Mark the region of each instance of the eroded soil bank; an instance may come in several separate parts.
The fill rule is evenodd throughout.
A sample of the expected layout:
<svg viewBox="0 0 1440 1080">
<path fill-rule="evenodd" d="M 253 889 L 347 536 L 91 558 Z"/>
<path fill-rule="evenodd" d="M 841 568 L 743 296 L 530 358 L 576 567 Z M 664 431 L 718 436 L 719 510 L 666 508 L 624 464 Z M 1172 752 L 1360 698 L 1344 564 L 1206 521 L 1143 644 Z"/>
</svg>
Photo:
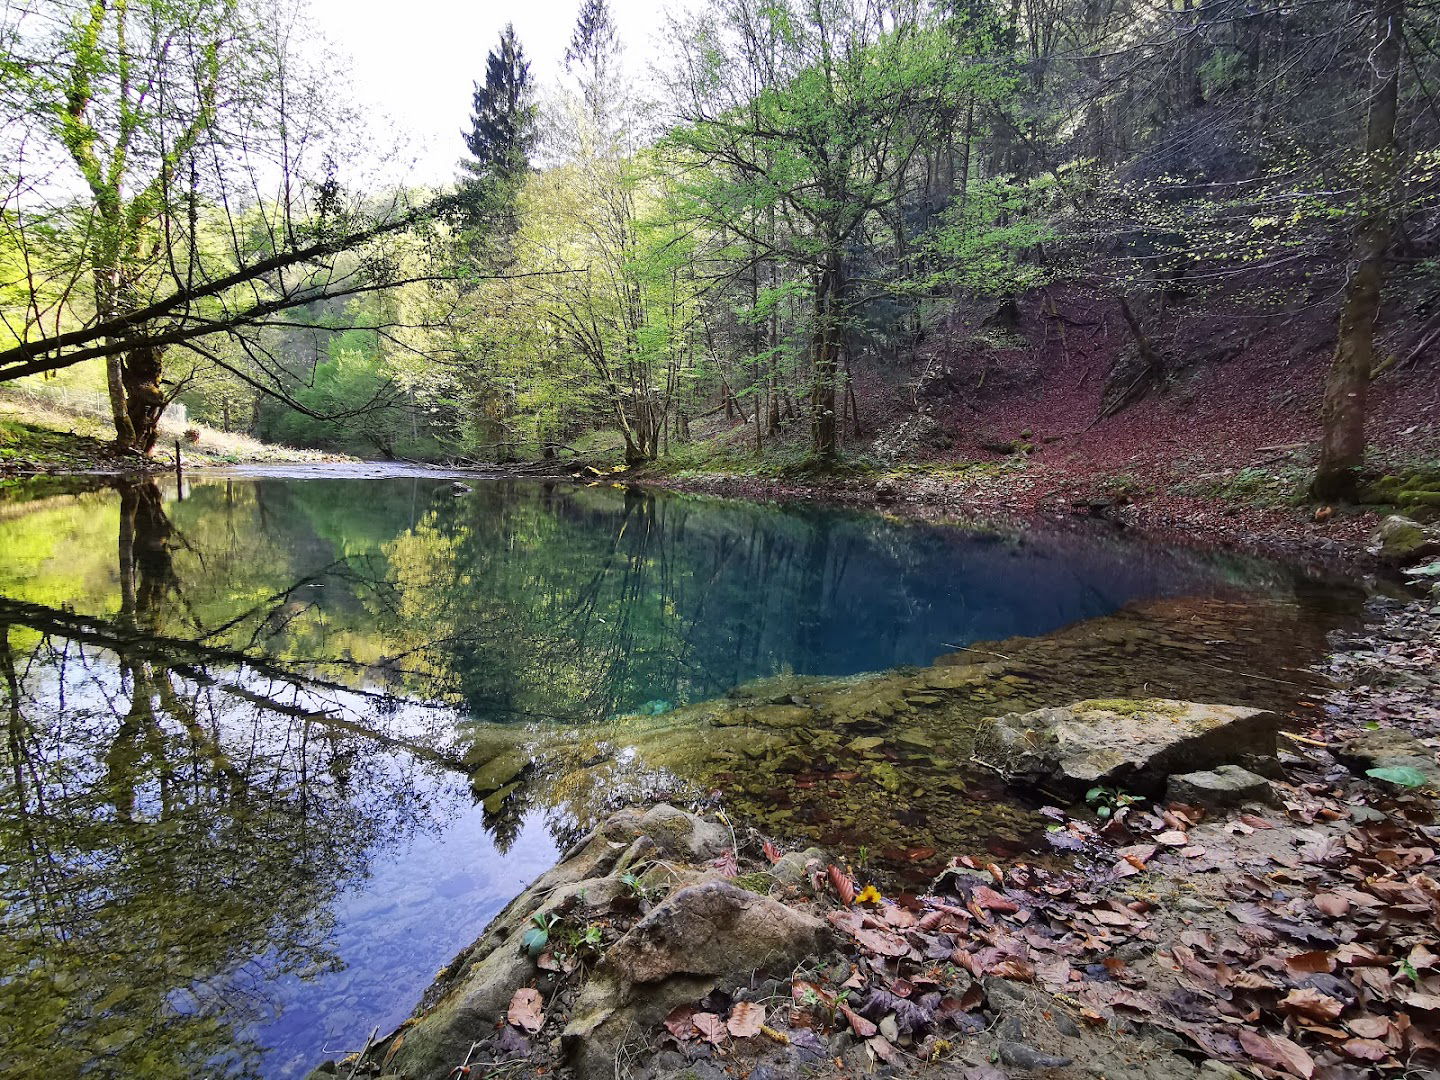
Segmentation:
<svg viewBox="0 0 1440 1080">
<path fill-rule="evenodd" d="M 754 1077 L 917 1074 L 984 1080 L 1024 1076 L 1185 1078 L 1425 1076 L 1440 1068 L 1440 957 L 1435 956 L 1440 722 L 1440 601 L 1371 601 L 1369 623 L 1336 639 L 1300 725 L 1256 709 L 1226 719 L 1151 697 L 1104 698 L 1075 709 L 1007 710 L 1019 741 L 976 736 L 966 745 L 1013 784 L 1060 788 L 1032 811 L 1048 855 L 957 855 L 921 886 L 806 844 L 803 830 L 771 837 L 746 826 L 747 813 L 659 806 L 616 813 L 524 892 L 440 976 L 411 1020 L 354 1059 L 321 1068 L 329 1074 L 440 1078 L 463 1066 L 473 1075 Z M 1124 731 L 1127 745 L 1165 738 L 1165 722 L 1189 726 L 1146 760 L 1117 760 L 1074 731 Z M 748 698 L 742 708 L 798 714 L 827 706 L 814 690 L 789 703 Z M 926 668 L 955 680 L 995 678 L 991 660 Z M 1066 798 L 1089 775 L 1102 790 L 1089 804 Z M 894 699 L 916 712 L 947 705 L 930 704 L 901 689 Z M 1225 722 L 1243 739 L 1207 738 L 1212 724 Z M 870 680 L 875 705 L 887 706 L 887 681 Z M 1278 750 L 1261 753 L 1267 731 Z"/>
</svg>

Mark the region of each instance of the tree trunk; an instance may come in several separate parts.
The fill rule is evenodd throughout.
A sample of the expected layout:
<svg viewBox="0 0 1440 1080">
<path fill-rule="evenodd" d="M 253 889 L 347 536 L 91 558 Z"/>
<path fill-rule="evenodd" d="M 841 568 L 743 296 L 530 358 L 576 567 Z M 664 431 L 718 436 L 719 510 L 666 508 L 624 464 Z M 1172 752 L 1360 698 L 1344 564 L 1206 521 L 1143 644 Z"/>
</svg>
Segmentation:
<svg viewBox="0 0 1440 1080">
<path fill-rule="evenodd" d="M 1322 410 L 1322 437 L 1320 457 L 1311 487 L 1312 497 L 1325 501 L 1352 500 L 1357 493 L 1358 475 L 1364 459 L 1367 398 L 1374 357 L 1374 327 L 1381 308 L 1384 269 L 1383 260 L 1393 232 L 1393 199 L 1398 156 L 1395 136 L 1404 0 L 1374 0 L 1375 44 L 1371 59 L 1371 88 L 1364 159 L 1366 207 L 1355 236 L 1350 273 L 1340 317 L 1336 350 L 1326 382 Z"/>
<path fill-rule="evenodd" d="M 161 348 L 152 346 L 144 346 L 130 352 L 125 356 L 120 372 L 125 411 L 129 422 L 129 447 L 142 454 L 150 454 L 158 439 L 158 423 L 166 405 L 166 400 L 160 386 L 163 364 Z M 126 433 L 117 427 L 117 441 L 124 441 Z"/>
<path fill-rule="evenodd" d="M 840 338 L 840 305 L 842 282 L 840 255 L 831 253 L 818 276 L 815 300 L 815 325 L 813 333 L 813 380 L 811 402 L 812 454 L 823 461 L 833 460 L 838 454 L 836 406 L 836 388 L 839 366 Z"/>
</svg>

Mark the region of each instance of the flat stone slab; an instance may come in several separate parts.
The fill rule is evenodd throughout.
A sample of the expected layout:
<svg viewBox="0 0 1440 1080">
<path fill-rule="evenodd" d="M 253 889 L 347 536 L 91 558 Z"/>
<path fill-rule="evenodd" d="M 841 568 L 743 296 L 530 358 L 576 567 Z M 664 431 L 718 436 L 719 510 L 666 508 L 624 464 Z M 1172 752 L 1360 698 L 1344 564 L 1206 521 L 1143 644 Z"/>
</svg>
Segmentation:
<svg viewBox="0 0 1440 1080">
<path fill-rule="evenodd" d="M 1073 784 L 1158 784 L 1166 777 L 1256 757 L 1273 757 L 1279 718 L 1272 712 L 1253 708 L 1162 699 L 1109 699 L 1081 701 L 1069 706 L 1008 714 L 996 720 L 996 734 L 1009 758 L 1005 765 L 1013 773 L 1044 775 Z"/>
<path fill-rule="evenodd" d="M 1231 807 L 1257 801 L 1269 803 L 1274 801 L 1274 793 L 1267 779 L 1237 765 L 1221 765 L 1212 770 L 1202 770 L 1170 777 L 1167 787 L 1167 799 L 1172 802 L 1213 807 Z"/>
</svg>

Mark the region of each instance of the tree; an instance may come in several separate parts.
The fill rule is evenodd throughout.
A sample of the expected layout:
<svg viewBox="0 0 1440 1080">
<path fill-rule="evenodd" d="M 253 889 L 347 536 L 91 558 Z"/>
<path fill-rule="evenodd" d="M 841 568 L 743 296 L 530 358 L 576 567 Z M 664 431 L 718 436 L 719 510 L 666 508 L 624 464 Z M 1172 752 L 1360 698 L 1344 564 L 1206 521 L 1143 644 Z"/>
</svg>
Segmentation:
<svg viewBox="0 0 1440 1080">
<path fill-rule="evenodd" d="M 401 277 L 385 243 L 455 207 L 453 197 L 411 207 L 407 199 L 346 198 L 334 152 L 351 134 L 348 114 L 324 74 L 306 65 L 299 50 L 300 26 L 266 0 L 64 0 L 42 15 L 16 8 L 5 13 L 5 72 L 0 102 L 6 153 L 0 227 L 25 270 L 24 303 L 3 312 L 14 345 L 0 350 L 0 382 L 101 358 L 119 445 L 146 454 L 155 444 L 158 420 L 178 388 L 166 375 L 166 356 L 177 347 L 227 369 L 258 388 L 284 395 L 285 361 L 266 350 L 257 331 L 284 320 L 283 313 L 323 298 L 362 295 L 394 286 Z M 217 333 L 237 338 L 248 363 L 240 368 L 203 343 Z"/>
<path fill-rule="evenodd" d="M 1315 498 L 1323 500 L 1353 499 L 1357 492 L 1358 472 L 1363 463 L 1368 390 L 1374 364 L 1374 328 L 1380 312 L 1384 279 L 1384 261 L 1394 227 L 1396 181 L 1400 174 L 1396 136 L 1399 79 L 1404 25 L 1404 0 L 1374 0 L 1374 34 L 1363 168 L 1365 210 L 1355 235 L 1352 258 L 1339 325 L 1336 349 L 1325 387 L 1320 458 L 1310 489 Z"/>
<path fill-rule="evenodd" d="M 497 48 L 488 52 L 484 84 L 474 84 L 470 130 L 462 134 L 470 157 L 461 164 L 469 178 L 488 195 L 499 189 L 505 206 L 513 206 L 513 188 L 528 171 L 537 136 L 537 112 L 529 63 L 517 38 L 512 24 L 506 24 Z"/>
<path fill-rule="evenodd" d="M 914 157 L 939 134 L 952 103 L 966 86 L 985 96 L 998 86 L 985 63 L 967 64 L 946 33 L 908 8 L 888 14 L 866 4 L 813 0 L 802 5 L 757 5 L 748 0 L 719 0 L 682 38 L 682 56 L 672 84 L 678 102 L 679 124 L 668 138 L 696 220 L 722 234 L 743 238 L 760 252 L 808 275 L 809 299 L 811 449 L 817 458 L 828 461 L 838 453 L 837 387 L 846 333 L 854 321 L 857 300 L 848 271 L 849 256 L 876 214 L 900 199 Z M 784 223 L 774 236 L 757 226 L 773 210 Z"/>
</svg>

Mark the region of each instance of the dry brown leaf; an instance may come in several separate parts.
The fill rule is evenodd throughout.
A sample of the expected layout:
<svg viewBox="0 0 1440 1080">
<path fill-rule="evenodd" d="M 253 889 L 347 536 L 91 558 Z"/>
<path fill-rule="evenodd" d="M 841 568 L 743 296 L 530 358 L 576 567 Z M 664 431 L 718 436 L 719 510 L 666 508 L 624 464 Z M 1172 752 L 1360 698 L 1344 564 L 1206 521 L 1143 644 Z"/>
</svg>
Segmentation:
<svg viewBox="0 0 1440 1080">
<path fill-rule="evenodd" d="M 1307 1079 L 1314 1075 L 1315 1063 L 1307 1051 L 1286 1037 L 1279 1035 L 1268 1035 L 1243 1027 L 1238 1030 L 1238 1039 L 1244 1051 L 1258 1063 Z"/>
<path fill-rule="evenodd" d="M 717 1045 L 724 1041 L 727 1035 L 727 1028 L 724 1020 L 716 1014 L 705 1012 L 697 1012 L 692 1017 L 692 1023 L 703 1039 L 709 1043 Z"/>
<path fill-rule="evenodd" d="M 695 1037 L 696 1031 L 691 1019 L 698 1010 L 695 1005 L 685 1004 L 676 1007 L 666 1016 L 663 1022 L 665 1027 L 675 1038 L 683 1041 Z"/>
<path fill-rule="evenodd" d="M 1188 844 L 1188 836 L 1184 832 L 1176 830 L 1171 830 L 1162 833 L 1155 837 L 1156 842 L 1161 845 L 1171 847 L 1180 847 Z"/>
<path fill-rule="evenodd" d="M 1262 830 L 1274 829 L 1274 825 L 1264 818 L 1251 814 L 1246 813 L 1239 816 L 1239 821 L 1253 829 Z"/>
<path fill-rule="evenodd" d="M 1026 961 L 1016 958 L 1008 958 L 988 968 L 987 974 L 1002 978 L 1028 982 L 1033 980 L 1035 976 L 1035 968 Z"/>
<path fill-rule="evenodd" d="M 1336 963 L 1333 953 L 1323 951 L 1309 951 L 1288 956 L 1285 961 L 1286 967 L 1294 972 L 1313 973 L 1331 972 L 1335 969 Z"/>
<path fill-rule="evenodd" d="M 856 892 L 853 880 L 838 867 L 831 864 L 828 869 L 827 876 L 831 887 L 844 905 L 849 907 L 854 901 Z"/>
<path fill-rule="evenodd" d="M 856 1036 L 862 1039 L 868 1039 L 876 1034 L 878 1029 L 874 1023 L 856 1013 L 842 1001 L 837 1008 L 846 1019 Z"/>
<path fill-rule="evenodd" d="M 852 936 L 861 947 L 872 953 L 882 956 L 898 957 L 908 954 L 910 950 L 909 944 L 897 934 L 879 930 L 860 929 L 854 931 Z"/>
<path fill-rule="evenodd" d="M 509 1023 L 532 1034 L 539 1032 L 544 1025 L 543 1006 L 543 998 L 538 990 L 531 988 L 521 988 L 515 991 L 507 1011 L 507 1019 Z"/>
<path fill-rule="evenodd" d="M 1348 913 L 1351 905 L 1345 897 L 1333 892 L 1321 892 L 1314 896 L 1313 901 L 1317 909 L 1327 916 L 1340 917 Z"/>
<path fill-rule="evenodd" d="M 1279 1009 L 1319 1021 L 1329 1021 L 1338 1018 L 1346 1006 L 1342 1001 L 1311 988 L 1292 989 L 1278 1004 Z"/>
<path fill-rule="evenodd" d="M 751 1002 L 737 1002 L 732 1008 L 726 1025 L 729 1032 L 734 1038 L 748 1038 L 759 1034 L 764 1024 L 766 1013 L 764 1006 Z"/>
<path fill-rule="evenodd" d="M 1367 1039 L 1386 1039 L 1394 1024 L 1388 1017 L 1372 1016 L 1367 1015 L 1350 1020 L 1346 1024 L 1355 1036 Z"/>
<path fill-rule="evenodd" d="M 1019 911 L 1019 905 L 988 887 L 983 885 L 975 888 L 972 894 L 973 901 L 983 908 L 1003 913 L 1014 913 Z"/>
<path fill-rule="evenodd" d="M 1389 1056 L 1390 1051 L 1386 1044 L 1374 1039 L 1357 1038 L 1348 1040 L 1340 1046 L 1341 1052 L 1355 1060 L 1371 1062 L 1380 1062 Z"/>
</svg>

